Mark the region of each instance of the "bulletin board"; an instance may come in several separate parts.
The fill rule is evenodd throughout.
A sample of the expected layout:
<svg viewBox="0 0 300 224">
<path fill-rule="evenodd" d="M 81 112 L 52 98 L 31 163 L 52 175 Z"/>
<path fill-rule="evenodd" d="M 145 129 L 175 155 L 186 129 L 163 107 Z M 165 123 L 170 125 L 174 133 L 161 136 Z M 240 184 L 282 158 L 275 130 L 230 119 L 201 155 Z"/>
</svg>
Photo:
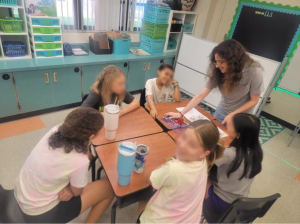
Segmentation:
<svg viewBox="0 0 300 224">
<path fill-rule="evenodd" d="M 228 39 L 234 39 L 240 42 L 246 49 L 250 53 L 277 61 L 282 62 L 285 56 L 289 56 L 289 61 L 285 69 L 278 80 L 277 85 L 278 85 L 296 50 L 300 40 L 300 7 L 292 7 L 288 5 L 285 5 L 248 0 L 239 0 L 238 6 L 228 33 Z"/>
</svg>

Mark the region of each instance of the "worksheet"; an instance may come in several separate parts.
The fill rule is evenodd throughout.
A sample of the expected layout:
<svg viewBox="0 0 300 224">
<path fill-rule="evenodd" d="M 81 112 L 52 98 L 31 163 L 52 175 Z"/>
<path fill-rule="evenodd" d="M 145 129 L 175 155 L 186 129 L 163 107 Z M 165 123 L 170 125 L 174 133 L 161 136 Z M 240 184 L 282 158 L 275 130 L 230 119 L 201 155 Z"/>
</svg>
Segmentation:
<svg viewBox="0 0 300 224">
<path fill-rule="evenodd" d="M 198 120 L 204 119 L 205 120 L 209 120 L 209 119 L 197 110 L 194 108 L 192 109 L 188 112 L 184 114 L 184 117 L 190 121 L 191 122 Z M 180 108 L 175 108 L 180 112 L 186 107 L 178 107 Z"/>
</svg>

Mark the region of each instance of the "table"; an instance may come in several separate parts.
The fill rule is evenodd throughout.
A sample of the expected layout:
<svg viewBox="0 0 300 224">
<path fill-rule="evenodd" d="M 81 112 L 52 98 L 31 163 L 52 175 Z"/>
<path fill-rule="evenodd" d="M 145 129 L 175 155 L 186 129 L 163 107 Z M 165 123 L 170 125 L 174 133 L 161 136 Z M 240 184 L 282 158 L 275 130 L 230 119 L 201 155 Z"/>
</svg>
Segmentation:
<svg viewBox="0 0 300 224">
<path fill-rule="evenodd" d="M 118 205 L 121 208 L 145 199 L 149 198 L 153 194 L 153 190 L 149 181 L 149 179 L 151 172 L 166 162 L 171 157 L 175 155 L 175 142 L 169 137 L 167 133 L 159 133 L 157 134 L 136 138 L 129 140 L 137 143 L 138 144 L 146 144 L 149 148 L 149 154 L 146 163 L 145 169 L 143 173 L 139 174 L 133 173 L 131 179 L 130 185 L 123 187 L 118 184 L 117 162 L 118 154 L 118 149 L 119 143 L 117 142 L 96 147 L 96 151 L 103 167 L 110 182 L 114 192 L 117 200 L 113 206 L 112 211 L 112 223 L 115 223 L 116 209 Z"/>
<path fill-rule="evenodd" d="M 174 128 L 172 127 L 162 120 L 162 117 L 168 112 L 177 112 L 176 108 L 180 107 L 184 107 L 191 101 L 189 100 L 182 100 L 184 101 L 176 102 L 172 102 L 157 104 L 155 105 L 158 112 L 157 120 L 165 127 L 166 131 L 168 130 L 172 130 Z M 196 106 L 195 109 L 196 109 L 201 113 L 206 116 L 209 120 L 215 120 L 216 118 L 208 112 L 203 109 L 199 106 Z M 150 111 L 150 108 L 147 104 L 145 108 L 149 111 Z M 190 123 L 187 119 L 188 123 Z"/>
</svg>

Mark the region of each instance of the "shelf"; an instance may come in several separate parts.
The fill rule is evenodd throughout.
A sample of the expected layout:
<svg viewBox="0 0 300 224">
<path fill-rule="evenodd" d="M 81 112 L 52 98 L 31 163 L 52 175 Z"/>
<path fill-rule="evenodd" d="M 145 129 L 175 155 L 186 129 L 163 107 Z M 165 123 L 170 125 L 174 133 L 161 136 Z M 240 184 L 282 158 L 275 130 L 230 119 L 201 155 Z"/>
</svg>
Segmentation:
<svg viewBox="0 0 300 224">
<path fill-rule="evenodd" d="M 22 6 L 18 6 L 4 5 L 0 5 L 0 8 L 16 8 L 23 9 L 23 7 Z"/>
<path fill-rule="evenodd" d="M 182 32 L 170 32 L 170 34 L 175 34 L 180 33 Z"/>
<path fill-rule="evenodd" d="M 31 55 L 27 55 L 20 57 L 9 57 L 4 55 L 4 57 L 0 57 L 0 60 L 14 60 L 27 59 L 31 59 L 32 58 Z"/>
<path fill-rule="evenodd" d="M 0 30 L 0 35 L 4 35 L 2 36 L 6 35 L 10 35 L 14 36 L 19 35 L 26 35 L 27 37 L 28 33 L 27 32 L 17 33 L 5 33 L 1 31 Z"/>
</svg>

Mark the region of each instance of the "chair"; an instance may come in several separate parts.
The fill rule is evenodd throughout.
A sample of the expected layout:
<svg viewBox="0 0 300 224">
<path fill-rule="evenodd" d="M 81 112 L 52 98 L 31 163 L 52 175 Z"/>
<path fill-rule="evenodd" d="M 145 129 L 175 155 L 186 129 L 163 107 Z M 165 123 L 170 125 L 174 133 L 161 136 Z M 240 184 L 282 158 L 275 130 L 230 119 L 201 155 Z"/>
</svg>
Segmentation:
<svg viewBox="0 0 300 224">
<path fill-rule="evenodd" d="M 5 190 L 0 184 L 0 223 L 26 223 L 25 219 L 24 218 L 23 213 L 20 208 L 14 196 L 14 190 Z"/>
<path fill-rule="evenodd" d="M 203 214 L 208 223 L 251 223 L 258 217 L 260 218 L 264 216 L 274 203 L 281 195 L 277 193 L 271 196 L 263 198 L 240 198 L 236 200 L 231 204 L 229 208 L 224 214 L 216 213 L 207 207 L 203 205 Z"/>
<path fill-rule="evenodd" d="M 287 146 L 289 147 L 292 142 L 295 138 L 300 129 L 300 121 L 297 126 L 295 128 L 291 135 L 290 139 Z"/>
<path fill-rule="evenodd" d="M 145 107 L 146 99 L 146 89 L 144 88 L 141 93 L 140 98 L 140 105 L 141 107 Z"/>
</svg>

